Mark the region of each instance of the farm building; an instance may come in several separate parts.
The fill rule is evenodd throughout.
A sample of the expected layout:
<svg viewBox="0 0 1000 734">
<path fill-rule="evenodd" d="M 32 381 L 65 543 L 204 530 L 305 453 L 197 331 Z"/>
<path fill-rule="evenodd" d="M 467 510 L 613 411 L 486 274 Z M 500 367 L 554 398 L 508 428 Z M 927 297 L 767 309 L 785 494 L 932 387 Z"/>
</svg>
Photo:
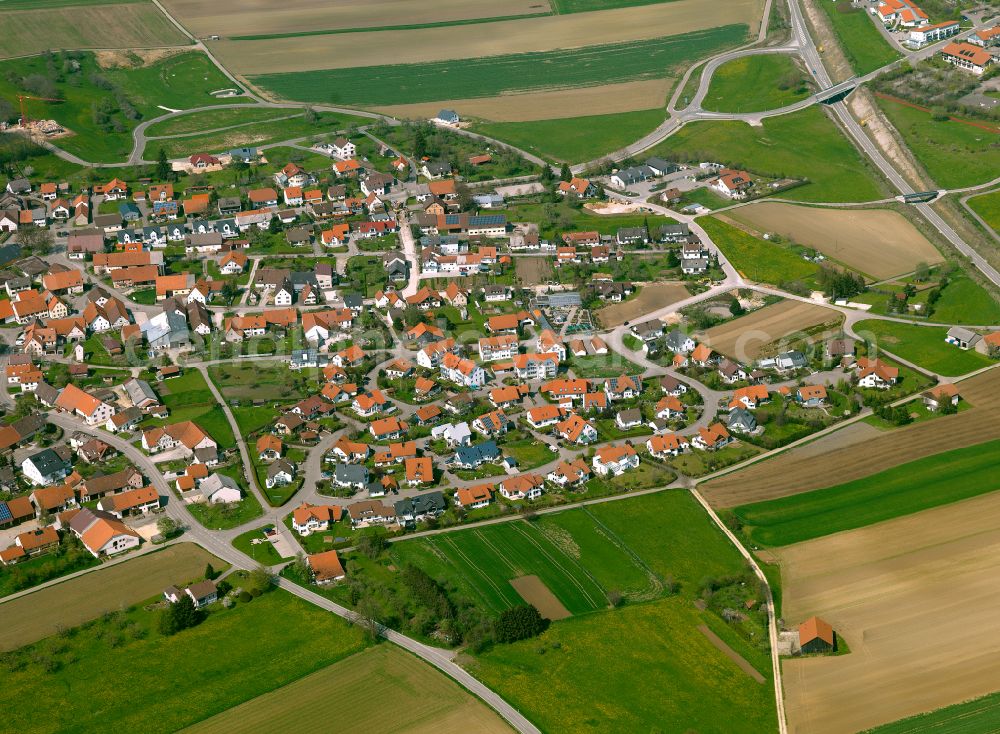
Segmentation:
<svg viewBox="0 0 1000 734">
<path fill-rule="evenodd" d="M 815 615 L 799 625 L 799 644 L 803 654 L 829 652 L 834 651 L 836 637 L 831 625 Z"/>
</svg>

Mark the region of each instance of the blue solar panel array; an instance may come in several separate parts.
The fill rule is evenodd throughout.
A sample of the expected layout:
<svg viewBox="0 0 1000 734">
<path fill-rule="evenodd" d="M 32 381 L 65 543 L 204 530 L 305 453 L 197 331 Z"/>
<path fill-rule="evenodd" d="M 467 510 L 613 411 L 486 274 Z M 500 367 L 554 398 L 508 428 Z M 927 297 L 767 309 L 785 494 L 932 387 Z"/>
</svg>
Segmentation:
<svg viewBox="0 0 1000 734">
<path fill-rule="evenodd" d="M 12 520 L 12 514 L 6 502 L 0 502 L 0 523 L 4 523 L 8 521 Z"/>
</svg>

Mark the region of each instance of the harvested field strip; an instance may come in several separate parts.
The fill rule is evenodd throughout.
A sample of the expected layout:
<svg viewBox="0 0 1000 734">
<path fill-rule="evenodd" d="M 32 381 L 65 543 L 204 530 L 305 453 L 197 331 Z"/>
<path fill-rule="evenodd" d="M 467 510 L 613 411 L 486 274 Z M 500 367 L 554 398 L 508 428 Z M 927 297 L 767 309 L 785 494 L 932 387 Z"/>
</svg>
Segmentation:
<svg viewBox="0 0 1000 734">
<path fill-rule="evenodd" d="M 892 210 L 860 209 L 843 210 L 802 206 L 766 201 L 731 210 L 727 216 L 763 232 L 776 233 L 799 244 L 812 248 L 858 272 L 880 280 L 914 270 L 919 262 L 934 264 L 943 261 L 942 254 L 901 213 Z"/>
<path fill-rule="evenodd" d="M 698 630 L 717 648 L 736 664 L 742 670 L 748 675 L 759 683 L 765 683 L 766 679 L 744 658 L 740 655 L 706 626 L 703 624 L 698 626 Z"/>
<path fill-rule="evenodd" d="M 747 36 L 747 26 L 755 26 L 760 16 L 761 3 L 757 0 L 730 0 L 725 6 L 706 10 L 704 0 L 677 0 L 668 3 L 582 14 L 541 17 L 492 23 L 487 26 L 489 33 L 476 26 L 337 35 L 335 43 L 323 36 L 249 41 L 219 41 L 209 43 L 211 49 L 227 67 L 239 73 L 253 75 L 370 65 L 372 47 L 392 48 L 392 60 L 397 64 L 415 64 L 580 48 L 609 43 L 608 28 L 614 28 L 614 42 L 622 44 L 674 35 L 681 36 L 732 25 L 743 27 L 742 42 Z M 485 70 L 485 77 L 495 76 L 498 72 L 492 67 Z M 461 61 L 453 67 L 461 68 Z"/>
<path fill-rule="evenodd" d="M 128 48 L 143 48 L 185 45 L 189 42 L 168 19 L 151 3 L 139 2 L 127 4 L 85 5 L 69 8 L 18 10 L 5 11 L 0 3 L 0 27 L 18 31 L 0 34 L 0 59 L 40 53 L 49 49 Z"/>
<path fill-rule="evenodd" d="M 702 340 L 714 350 L 742 362 L 752 362 L 767 353 L 776 353 L 787 338 L 801 338 L 805 330 L 821 325 L 828 325 L 831 329 L 839 325 L 844 317 L 838 312 L 819 306 L 791 300 L 785 300 L 711 328 L 702 335 Z"/>
<path fill-rule="evenodd" d="M 728 25 L 720 28 L 696 31 L 683 35 L 569 49 L 530 52 L 456 60 L 333 69 L 289 74 L 263 74 L 250 77 L 254 84 L 284 98 L 313 102 L 332 102 L 374 106 L 493 96 L 544 89 L 583 87 L 661 78 L 687 65 L 692 58 L 700 58 L 742 41 L 746 35 L 746 25 Z"/>
<path fill-rule="evenodd" d="M 226 564 L 195 544 L 181 543 L 102 569 L 91 572 L 4 603 L 0 607 L 0 616 L 6 620 L 0 632 L 0 650 L 14 649 L 54 634 L 59 628 L 76 626 L 107 612 L 131 605 L 160 593 L 166 585 L 187 583 L 200 578 L 208 562 L 217 570 L 226 569 Z"/>
<path fill-rule="evenodd" d="M 358 732 L 395 731 L 429 734 L 459 734 L 470 731 L 498 734 L 510 731 L 509 727 L 491 710 L 441 673 L 394 645 L 385 644 L 363 651 L 294 682 L 246 702 L 183 730 L 187 734 L 226 734 L 237 730 L 246 734 L 269 734 L 288 727 L 288 711 L 295 711 L 296 729 L 302 731 L 336 731 L 346 734 Z M 330 705 L 330 701 L 350 702 L 350 706 Z"/>
<path fill-rule="evenodd" d="M 516 20 L 552 15 L 551 11 L 531 14 L 502 16 L 466 19 L 462 20 L 394 25 L 386 25 L 375 28 L 369 26 L 365 27 L 344 28 L 264 34 L 255 34 L 235 36 L 227 36 L 227 40 L 236 41 L 254 41 L 287 38 L 295 38 L 322 35 L 331 35 L 366 32 L 377 32 L 426 29 L 430 28 L 451 27 L 492 23 L 503 21 Z"/>
<path fill-rule="evenodd" d="M 1000 459 L 1000 440 L 929 456 L 852 482 L 766 502 L 737 507 L 734 511 L 746 534 L 754 543 L 766 546 L 781 546 L 872 524 L 1000 489 L 1000 475 L 994 470 Z"/>
<path fill-rule="evenodd" d="M 828 621 L 852 648 L 848 655 L 785 660 L 783 664 L 789 731 L 829 734 L 867 729 L 993 693 L 1000 678 L 1000 628 L 995 624 L 1000 588 L 994 581 L 1000 571 L 1000 493 L 996 492 L 855 530 L 773 550 L 782 565 L 785 619 L 796 623 L 816 613 Z M 996 732 L 997 713 L 986 714 L 977 727 L 971 707 L 969 725 L 930 714 L 924 726 L 902 727 L 897 731 Z"/>
<path fill-rule="evenodd" d="M 312 0 L 284 0 L 280 2 L 255 2 L 241 12 L 234 12 L 243 7 L 235 2 L 207 3 L 202 0 L 165 0 L 164 4 L 195 36 L 223 33 L 230 39 L 258 34 L 265 28 L 269 33 L 292 36 L 326 30 L 363 28 L 376 31 L 388 22 L 408 27 L 424 24 L 452 24 L 467 20 L 493 17 L 500 13 L 518 17 L 523 15 L 550 14 L 551 8 L 546 0 L 506 0 L 501 6 L 491 0 L 436 0 L 432 3 L 415 3 L 410 0 L 372 0 L 362 3 L 352 0 L 326 0 L 320 4 Z"/>
<path fill-rule="evenodd" d="M 955 415 L 945 416 L 876 434 L 870 428 L 862 429 L 871 434 L 861 445 L 856 441 L 858 427 L 853 425 L 834 432 L 802 447 L 789 450 L 739 471 L 700 485 L 700 491 L 715 507 L 729 507 L 782 497 L 851 481 L 927 456 L 1000 438 L 1000 422 L 996 418 L 1000 405 L 1000 370 L 992 370 L 959 383 L 962 396 L 972 407 Z M 845 446 L 840 435 L 845 433 L 851 439 Z"/>
</svg>

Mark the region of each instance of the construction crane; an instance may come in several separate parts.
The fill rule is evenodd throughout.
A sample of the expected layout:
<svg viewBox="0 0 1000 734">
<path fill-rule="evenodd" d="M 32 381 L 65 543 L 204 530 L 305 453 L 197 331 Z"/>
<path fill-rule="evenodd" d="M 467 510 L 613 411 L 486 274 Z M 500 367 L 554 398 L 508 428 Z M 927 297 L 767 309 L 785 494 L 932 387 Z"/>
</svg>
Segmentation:
<svg viewBox="0 0 1000 734">
<path fill-rule="evenodd" d="M 43 98 L 27 95 L 18 95 L 19 105 L 20 103 L 21 119 L 21 127 L 28 127 L 30 121 L 25 113 L 24 100 L 28 99 L 33 100 L 57 102 L 62 101 L 57 99 Z"/>
</svg>

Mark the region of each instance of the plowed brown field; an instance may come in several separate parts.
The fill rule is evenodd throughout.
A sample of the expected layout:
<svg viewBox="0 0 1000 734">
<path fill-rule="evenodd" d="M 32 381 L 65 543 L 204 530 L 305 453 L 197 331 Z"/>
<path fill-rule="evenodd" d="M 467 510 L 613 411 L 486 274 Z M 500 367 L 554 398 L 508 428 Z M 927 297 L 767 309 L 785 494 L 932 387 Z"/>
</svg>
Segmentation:
<svg viewBox="0 0 1000 734">
<path fill-rule="evenodd" d="M 830 309 L 793 300 L 787 300 L 760 309 L 749 314 L 711 328 L 703 336 L 703 341 L 715 351 L 743 362 L 751 362 L 762 356 L 774 356 L 765 347 L 773 346 L 775 352 L 784 338 L 817 325 L 829 323 L 832 329 L 842 321 L 842 314 Z"/>
</svg>

